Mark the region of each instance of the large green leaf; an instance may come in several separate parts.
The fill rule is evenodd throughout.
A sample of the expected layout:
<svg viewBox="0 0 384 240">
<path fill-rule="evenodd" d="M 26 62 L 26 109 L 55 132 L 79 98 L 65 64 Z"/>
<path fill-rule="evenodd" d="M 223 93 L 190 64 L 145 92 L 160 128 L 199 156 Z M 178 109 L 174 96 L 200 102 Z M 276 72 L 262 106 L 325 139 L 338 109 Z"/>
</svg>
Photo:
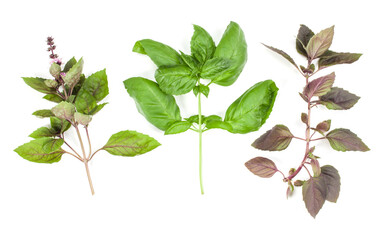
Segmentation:
<svg viewBox="0 0 384 240">
<path fill-rule="evenodd" d="M 155 78 L 158 83 L 161 90 L 168 94 L 175 95 L 179 95 L 187 93 L 191 91 L 198 81 L 198 77 L 192 73 L 192 70 L 188 67 L 184 65 L 179 65 L 175 66 L 164 66 L 157 69 L 155 74 Z"/>
<path fill-rule="evenodd" d="M 30 161 L 40 163 L 51 163 L 61 161 L 61 156 L 65 153 L 60 147 L 64 142 L 60 139 L 62 141 L 57 141 L 54 139 L 46 137 L 47 138 L 39 138 L 31 141 L 20 146 L 14 150 L 17 153 L 23 158 Z"/>
<path fill-rule="evenodd" d="M 193 35 L 190 43 L 192 56 L 196 58 L 202 64 L 212 57 L 215 51 L 215 44 L 212 38 L 208 32 L 204 29 L 198 25 L 194 25 L 194 33 Z"/>
<path fill-rule="evenodd" d="M 50 94 L 54 94 L 56 91 L 56 89 L 54 88 L 48 87 L 45 83 L 45 81 L 48 79 L 38 78 L 33 78 L 23 77 L 24 82 L 32 88 L 42 93 Z"/>
<path fill-rule="evenodd" d="M 231 67 L 224 71 L 219 75 L 213 79 L 212 78 L 213 82 L 219 85 L 223 86 L 227 86 L 231 85 L 236 81 L 243 69 L 246 63 L 247 59 L 247 46 L 243 32 L 239 25 L 235 22 L 231 22 L 228 26 L 219 43 L 217 46 L 214 57 L 218 57 L 228 59 L 232 61 Z"/>
<path fill-rule="evenodd" d="M 222 58 L 214 57 L 216 58 L 209 59 L 203 66 L 201 72 L 201 78 L 206 79 L 213 79 L 218 76 L 219 76 L 226 70 L 231 67 L 231 60 Z"/>
<path fill-rule="evenodd" d="M 144 39 L 144 40 L 137 41 L 134 46 L 132 51 L 135 52 L 142 54 L 148 55 L 151 59 L 158 67 L 163 66 L 169 66 L 181 64 L 183 63 L 183 61 L 177 51 L 174 50 L 174 49 L 167 45 L 163 44 L 159 42 L 148 39 Z"/>
<path fill-rule="evenodd" d="M 160 143 L 151 137 L 147 135 L 134 131 L 125 130 L 127 131 L 122 131 L 112 135 L 108 141 L 103 147 L 102 149 L 108 152 L 113 155 L 126 156 L 134 156 L 146 153 L 154 149 L 160 145 Z"/>
<path fill-rule="evenodd" d="M 165 93 L 161 90 L 157 83 L 144 78 L 138 77 L 133 77 L 135 78 L 130 78 L 124 81 L 125 88 L 126 88 L 129 94 L 135 101 L 138 111 L 152 124 L 163 131 L 167 130 L 170 125 L 171 124 L 176 121 L 181 121 L 180 111 L 173 96 Z"/>
<path fill-rule="evenodd" d="M 230 124 L 233 129 L 229 132 L 236 133 L 246 133 L 258 130 L 265 122 L 272 110 L 274 103 L 278 90 L 275 84 L 272 80 L 265 80 L 267 81 L 260 82 L 256 84 L 250 88 L 234 102 L 229 106 L 226 112 L 224 121 Z"/>
</svg>

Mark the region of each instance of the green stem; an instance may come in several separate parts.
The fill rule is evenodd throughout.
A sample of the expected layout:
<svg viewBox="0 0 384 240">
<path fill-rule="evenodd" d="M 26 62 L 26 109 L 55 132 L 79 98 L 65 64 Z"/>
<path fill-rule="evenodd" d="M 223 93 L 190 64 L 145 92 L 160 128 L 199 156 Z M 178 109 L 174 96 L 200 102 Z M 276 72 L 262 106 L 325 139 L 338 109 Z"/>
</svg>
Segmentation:
<svg viewBox="0 0 384 240">
<path fill-rule="evenodd" d="M 198 110 L 199 122 L 198 126 L 199 140 L 199 174 L 200 184 L 201 194 L 205 194 L 204 193 L 202 178 L 202 134 L 203 132 L 202 127 L 202 123 L 201 106 L 201 94 L 199 91 L 198 96 Z"/>
</svg>

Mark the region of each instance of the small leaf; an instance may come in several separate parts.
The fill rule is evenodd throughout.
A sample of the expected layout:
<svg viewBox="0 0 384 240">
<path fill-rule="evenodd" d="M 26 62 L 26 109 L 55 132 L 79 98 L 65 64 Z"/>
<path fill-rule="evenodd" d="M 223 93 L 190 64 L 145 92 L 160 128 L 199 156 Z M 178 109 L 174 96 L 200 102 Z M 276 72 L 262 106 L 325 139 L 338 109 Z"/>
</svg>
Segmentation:
<svg viewBox="0 0 384 240">
<path fill-rule="evenodd" d="M 60 65 L 59 65 L 56 63 L 52 63 L 49 70 L 51 75 L 55 78 L 58 79 L 60 76 L 61 69 Z"/>
<path fill-rule="evenodd" d="M 77 63 L 77 61 L 73 56 L 65 65 L 63 71 L 64 72 L 66 73 L 67 72 Z"/>
<path fill-rule="evenodd" d="M 323 133 L 329 131 L 331 124 L 331 120 L 328 120 L 321 122 L 316 126 L 315 130 L 320 131 L 318 132 Z"/>
<path fill-rule="evenodd" d="M 169 126 L 167 130 L 166 130 L 164 134 L 166 135 L 175 134 L 181 133 L 186 131 L 191 127 L 192 123 L 188 121 L 177 121 Z"/>
<path fill-rule="evenodd" d="M 174 66 L 169 67 L 165 66 L 157 69 L 155 74 L 155 78 L 158 83 L 161 90 L 168 94 L 175 95 L 179 95 L 187 93 L 193 89 L 197 82 L 198 78 L 197 76 L 193 76 L 190 68 L 186 66 L 182 65 Z"/>
<path fill-rule="evenodd" d="M 227 131 L 232 133 L 234 131 L 232 125 L 230 123 L 220 120 L 209 120 L 211 121 L 207 121 L 205 127 L 208 129 L 220 129 L 227 130 Z"/>
<path fill-rule="evenodd" d="M 205 63 L 208 59 L 212 58 L 216 48 L 213 40 L 209 33 L 201 27 L 197 25 L 194 25 L 194 33 L 193 35 L 190 43 L 192 56 L 197 59 L 200 63 Z"/>
<path fill-rule="evenodd" d="M 45 110 L 38 110 L 32 113 L 32 115 L 36 116 L 40 118 L 44 118 L 49 117 L 55 116 L 54 115 L 51 110 L 47 109 L 43 109 Z"/>
<path fill-rule="evenodd" d="M 320 97 L 320 103 L 324 105 L 329 109 L 334 110 L 346 110 L 351 108 L 357 103 L 360 98 L 354 94 L 351 93 L 341 88 L 333 87 L 328 93 Z"/>
<path fill-rule="evenodd" d="M 365 152 L 370 150 L 356 134 L 347 129 L 342 128 L 338 128 L 333 130 L 326 135 L 326 137 L 330 144 L 333 149 L 339 151 L 345 152 L 346 151 L 361 151 Z"/>
<path fill-rule="evenodd" d="M 276 151 L 280 151 L 286 149 L 289 145 L 291 141 L 293 136 L 292 134 L 286 126 L 282 125 L 276 125 L 270 130 L 265 133 L 257 139 L 255 141 L 252 145 L 254 147 L 261 150 Z"/>
<path fill-rule="evenodd" d="M 64 132 L 68 130 L 70 128 L 71 124 L 66 120 L 55 117 L 51 117 L 50 119 L 51 129 L 56 132 L 55 133 L 59 134 Z"/>
<path fill-rule="evenodd" d="M 151 59 L 158 67 L 163 66 L 169 66 L 182 64 L 183 62 L 178 52 L 169 46 L 149 39 L 145 39 L 143 40 L 137 41 L 134 46 L 132 51 L 135 52 L 142 54 L 148 55 Z"/>
<path fill-rule="evenodd" d="M 50 163 L 57 162 L 61 160 L 61 156 L 65 153 L 64 152 L 61 148 L 60 150 L 60 144 L 56 144 L 50 148 L 51 144 L 53 139 L 51 138 L 39 138 L 34 140 L 33 140 L 20 146 L 14 150 L 17 153 L 23 158 L 30 161 L 40 163 Z M 47 154 L 46 150 L 50 150 L 54 150 L 48 153 Z M 45 149 L 42 148 L 45 146 Z"/>
<path fill-rule="evenodd" d="M 321 167 L 321 177 L 325 180 L 327 187 L 327 195 L 326 200 L 337 203 L 336 202 L 339 196 L 341 182 L 340 184 L 340 176 L 337 170 L 337 169 L 332 166 L 329 165 L 325 165 Z"/>
<path fill-rule="evenodd" d="M 45 142 L 42 147 L 42 148 L 45 153 L 49 153 L 60 150 L 61 146 L 64 144 L 64 140 L 59 138 L 50 138 L 50 140 Z"/>
<path fill-rule="evenodd" d="M 108 104 L 107 102 L 104 103 L 96 105 L 96 107 L 92 109 L 89 113 L 90 115 L 94 115 L 100 111 L 100 110 L 104 108 L 104 106 Z"/>
<path fill-rule="evenodd" d="M 306 102 L 309 102 L 308 98 L 303 94 L 301 93 L 299 93 L 300 97 Z"/>
<path fill-rule="evenodd" d="M 49 94 L 53 94 L 57 91 L 56 90 L 55 88 L 48 87 L 45 83 L 46 79 L 40 78 L 31 78 L 23 77 L 24 82 L 29 86 L 34 89 L 42 93 Z"/>
<path fill-rule="evenodd" d="M 83 66 L 84 62 L 82 58 L 68 70 L 63 78 L 64 82 L 69 86 L 71 87 L 76 85 L 79 82 L 81 74 L 82 74 Z"/>
<path fill-rule="evenodd" d="M 205 116 L 203 123 L 207 123 L 213 121 L 222 121 L 222 117 L 221 117 L 217 115 L 211 115 L 206 117 Z"/>
<path fill-rule="evenodd" d="M 297 64 L 295 62 L 288 54 L 283 51 L 278 49 L 271 46 L 266 46 L 268 45 L 263 44 L 264 46 L 273 51 L 279 54 L 289 61 L 291 63 L 297 68 L 298 68 Z"/>
<path fill-rule="evenodd" d="M 318 62 L 318 64 L 319 68 L 323 68 L 338 64 L 350 64 L 358 60 L 362 55 L 363 54 L 353 53 L 339 53 L 331 51 L 328 50 L 328 51 L 321 56 Z"/>
<path fill-rule="evenodd" d="M 154 149 L 160 145 L 156 140 L 149 136 L 135 131 L 131 131 L 127 130 L 128 131 L 122 131 L 112 135 L 106 144 L 102 149 L 108 152 L 113 155 L 126 156 L 130 156 L 130 157 L 146 153 Z"/>
<path fill-rule="evenodd" d="M 108 82 L 107 78 L 106 69 L 97 72 L 93 74 L 86 78 L 78 94 L 78 96 L 82 94 L 85 91 L 92 95 L 96 101 L 96 102 L 100 102 L 102 100 L 109 94 Z"/>
<path fill-rule="evenodd" d="M 310 60 L 316 59 L 326 52 L 332 43 L 334 32 L 334 26 L 330 27 L 321 31 L 310 39 L 307 46 L 306 47 L 306 51 Z"/>
<path fill-rule="evenodd" d="M 203 66 L 201 72 L 201 78 L 206 79 L 213 79 L 219 75 L 231 66 L 231 60 L 222 58 L 214 57 L 216 58 L 209 59 Z"/>
<path fill-rule="evenodd" d="M 199 115 L 195 115 L 191 116 L 189 118 L 185 118 L 185 120 L 191 123 L 197 123 L 198 125 L 199 121 Z M 205 120 L 205 116 L 203 115 L 201 115 L 201 119 L 203 119 L 200 121 L 204 122 Z"/>
<path fill-rule="evenodd" d="M 70 103 L 66 102 L 63 101 L 56 106 L 51 109 L 52 113 L 57 117 L 61 119 L 71 120 L 73 117 L 76 110 L 74 105 Z"/>
<path fill-rule="evenodd" d="M 92 117 L 93 116 L 84 114 L 77 112 L 75 112 L 74 117 L 75 121 L 80 124 L 86 126 L 91 122 L 92 118 Z"/>
<path fill-rule="evenodd" d="M 308 125 L 308 115 L 306 113 L 302 113 L 301 116 L 301 120 L 304 124 Z"/>
<path fill-rule="evenodd" d="M 320 176 L 321 172 L 321 170 L 320 165 L 318 160 L 314 158 L 312 158 L 310 163 L 313 171 L 314 177 L 316 177 Z"/>
<path fill-rule="evenodd" d="M 296 43 L 296 48 L 297 52 L 306 57 L 307 57 L 307 53 L 305 49 L 306 48 L 309 41 L 314 35 L 314 34 L 311 29 L 304 25 L 301 25 L 297 36 Z"/>
<path fill-rule="evenodd" d="M 48 127 L 41 127 L 36 130 L 31 134 L 28 136 L 35 139 L 39 138 L 48 137 L 53 137 L 57 135 L 57 132 L 55 130 L 47 128 Z"/>
<path fill-rule="evenodd" d="M 59 103 L 65 100 L 63 99 L 59 96 L 55 94 L 48 94 L 43 97 L 43 98 L 47 100 L 52 102 Z"/>
<path fill-rule="evenodd" d="M 262 157 L 257 157 L 252 159 L 245 163 L 245 165 L 248 169 L 250 171 L 256 175 L 263 178 L 269 178 L 273 176 L 278 170 L 275 164 L 272 160 Z"/>
<path fill-rule="evenodd" d="M 335 74 L 334 72 L 332 73 L 327 75 L 316 79 L 308 83 L 304 89 L 303 94 L 309 99 L 310 99 L 314 96 L 322 96 L 326 94 L 326 93 L 330 91 L 335 79 Z"/>
<path fill-rule="evenodd" d="M 180 51 L 180 55 L 184 63 L 190 68 L 192 69 L 190 70 L 196 70 L 198 67 L 198 63 L 196 59 L 192 56 L 184 54 L 182 51 Z"/>
<path fill-rule="evenodd" d="M 322 207 L 326 199 L 327 193 L 327 186 L 325 181 L 324 178 L 318 177 L 312 177 L 307 181 L 305 181 L 302 188 L 303 200 L 309 213 L 310 213 L 314 219 Z"/>
</svg>

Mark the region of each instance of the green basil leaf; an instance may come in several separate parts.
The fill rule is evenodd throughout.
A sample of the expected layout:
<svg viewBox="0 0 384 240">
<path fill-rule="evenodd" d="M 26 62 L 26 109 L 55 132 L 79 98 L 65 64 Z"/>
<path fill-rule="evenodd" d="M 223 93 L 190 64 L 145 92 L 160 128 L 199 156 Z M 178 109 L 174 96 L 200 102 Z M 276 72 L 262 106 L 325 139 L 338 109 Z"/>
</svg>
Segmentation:
<svg viewBox="0 0 384 240">
<path fill-rule="evenodd" d="M 265 122 L 269 115 L 272 110 L 274 103 L 278 90 L 275 84 L 272 80 L 265 80 L 267 81 L 260 82 L 256 84 L 250 88 L 234 102 L 229 106 L 226 112 L 224 121 L 230 124 L 233 129 L 229 132 L 236 133 L 246 133 L 258 130 Z"/>
<path fill-rule="evenodd" d="M 187 66 L 191 68 L 191 70 L 198 70 L 199 66 L 199 64 L 197 60 L 192 56 L 185 54 L 181 51 L 180 50 L 181 57 L 183 61 Z"/>
<path fill-rule="evenodd" d="M 148 55 L 151 59 L 158 67 L 163 66 L 169 66 L 182 64 L 183 62 L 180 56 L 177 51 L 176 51 L 172 48 L 164 44 L 149 39 L 145 39 L 143 40 L 137 41 L 134 46 L 132 51 L 135 52 L 142 54 Z"/>
<path fill-rule="evenodd" d="M 71 124 L 67 120 L 58 118 L 56 117 L 51 117 L 50 120 L 51 128 L 54 132 L 58 134 L 62 133 L 66 131 L 70 128 Z"/>
<path fill-rule="evenodd" d="M 219 85 L 223 86 L 227 86 L 231 85 L 236 81 L 243 69 L 246 63 L 247 59 L 247 46 L 243 32 L 239 25 L 235 22 L 231 22 L 228 26 L 219 43 L 217 46 L 214 57 L 217 57 L 231 60 L 232 62 L 231 67 L 224 71 L 219 75 L 213 79 L 212 78 L 213 82 Z"/>
<path fill-rule="evenodd" d="M 208 129 L 220 129 L 227 130 L 229 132 L 233 132 L 233 128 L 230 123 L 221 120 L 215 119 L 217 120 L 211 120 L 206 122 L 205 127 Z"/>
<path fill-rule="evenodd" d="M 206 79 L 214 79 L 218 76 L 224 71 L 231 67 L 231 60 L 217 57 L 210 59 L 203 65 L 201 72 L 201 78 Z"/>
<path fill-rule="evenodd" d="M 113 155 L 126 156 L 132 157 L 138 155 L 143 154 L 152 150 L 161 145 L 160 143 L 151 137 L 147 135 L 134 131 L 125 130 L 127 131 L 122 131 L 112 135 L 108 141 L 103 147 L 102 149 Z"/>
<path fill-rule="evenodd" d="M 64 152 L 60 147 L 60 143 L 62 146 L 63 141 L 61 142 L 56 142 L 52 145 L 54 139 L 50 138 L 39 138 L 34 140 L 33 140 L 20 146 L 14 150 L 17 153 L 23 158 L 30 161 L 40 163 L 51 163 L 60 161 L 62 156 Z M 46 152 L 51 149 L 53 151 Z"/>
<path fill-rule="evenodd" d="M 57 136 L 57 132 L 54 130 L 46 127 L 43 127 L 39 128 L 29 135 L 29 137 L 36 139 L 38 138 L 47 137 L 52 137 Z"/>
<path fill-rule="evenodd" d="M 208 32 L 201 27 L 197 25 L 194 25 L 194 33 L 193 35 L 190 43 L 192 56 L 196 58 L 200 63 L 204 63 L 213 56 L 213 55 L 215 51 L 215 44 L 212 38 Z"/>
<path fill-rule="evenodd" d="M 107 77 L 105 68 L 102 70 L 97 72 L 93 74 L 86 78 L 77 96 L 81 98 L 81 95 L 85 92 L 86 92 L 94 97 L 93 98 L 97 101 L 95 102 L 99 102 L 103 99 L 109 94 L 108 83 Z"/>
<path fill-rule="evenodd" d="M 124 81 L 125 88 L 129 94 L 135 101 L 138 111 L 152 124 L 161 130 L 165 131 L 169 126 L 171 124 L 176 121 L 181 121 L 180 111 L 173 96 L 165 93 L 161 90 L 157 83 L 144 78 L 138 77 L 133 77 L 135 78 L 130 78 Z"/>
<path fill-rule="evenodd" d="M 187 93 L 191 91 L 195 87 L 198 80 L 198 76 L 193 76 L 190 68 L 186 66 L 182 65 L 174 66 L 169 67 L 167 66 L 159 67 L 156 71 L 155 78 L 158 83 L 161 90 L 168 94 L 175 95 L 179 95 Z"/>
<path fill-rule="evenodd" d="M 67 72 L 77 63 L 77 59 L 76 61 L 75 57 L 72 57 L 65 65 L 63 71 L 64 72 L 66 73 Z"/>
<path fill-rule="evenodd" d="M 82 58 L 80 58 L 80 60 L 73 65 L 63 77 L 64 82 L 69 86 L 71 87 L 76 85 L 79 81 L 82 74 L 82 73 L 84 62 Z"/>
<path fill-rule="evenodd" d="M 189 118 L 185 118 L 185 120 L 191 123 L 197 123 L 198 125 L 199 121 L 199 115 L 195 115 L 191 116 Z M 203 115 L 201 115 L 202 123 L 204 122 L 206 117 Z"/>
<path fill-rule="evenodd" d="M 96 105 L 96 107 L 91 110 L 89 114 L 91 115 L 95 115 L 97 113 L 102 109 L 105 108 L 103 107 L 109 103 L 107 102 L 104 103 Z"/>
<path fill-rule="evenodd" d="M 42 109 L 44 110 L 38 110 L 32 113 L 32 115 L 36 116 L 40 118 L 53 117 L 54 115 L 51 110 L 47 109 Z"/>
<path fill-rule="evenodd" d="M 52 102 L 59 103 L 64 100 L 65 99 L 63 99 L 59 96 L 55 94 L 48 94 L 43 97 L 43 98 L 47 100 Z"/>
<path fill-rule="evenodd" d="M 97 107 L 97 102 L 95 98 L 90 92 L 86 91 L 82 91 L 80 90 L 79 94 L 76 98 L 75 102 L 76 110 L 81 113 L 89 115 L 93 109 Z"/>
<path fill-rule="evenodd" d="M 170 125 L 167 130 L 166 130 L 164 134 L 166 135 L 175 134 L 181 133 L 186 131 L 191 127 L 192 123 L 188 121 L 177 121 Z"/>
<path fill-rule="evenodd" d="M 55 88 L 48 87 L 45 83 L 45 81 L 48 79 L 38 78 L 32 78 L 24 77 L 22 78 L 27 85 L 36 90 L 42 93 L 51 94 L 57 93 Z"/>
</svg>

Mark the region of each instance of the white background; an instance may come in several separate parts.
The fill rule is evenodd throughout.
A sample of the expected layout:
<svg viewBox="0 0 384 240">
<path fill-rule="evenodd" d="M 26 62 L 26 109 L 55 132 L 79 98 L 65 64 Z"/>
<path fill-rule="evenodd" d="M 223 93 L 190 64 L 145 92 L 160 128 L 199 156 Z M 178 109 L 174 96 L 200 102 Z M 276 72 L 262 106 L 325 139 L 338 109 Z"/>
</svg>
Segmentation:
<svg viewBox="0 0 384 240">
<path fill-rule="evenodd" d="M 148 240 L 159 239 L 176 240 L 202 239 L 331 239 L 344 238 L 382 239 L 384 190 L 382 173 L 383 169 L 383 92 L 382 61 L 384 37 L 382 9 L 376 1 L 179 1 L 109 1 L 3 1 L 0 5 L 1 132 L 0 183 L 0 240 L 120 239 Z M 148 57 L 130 52 L 137 39 L 149 38 L 165 43 L 178 50 L 188 52 L 194 24 L 204 27 L 217 43 L 231 20 L 239 23 L 245 33 L 248 46 L 248 62 L 236 83 L 229 87 L 212 85 L 209 99 L 203 100 L 203 114 L 224 114 L 227 107 L 250 86 L 261 80 L 273 79 L 280 89 L 273 112 L 265 125 L 257 132 L 241 135 L 219 130 L 208 131 L 203 137 L 205 195 L 200 196 L 198 178 L 198 135 L 194 132 L 166 136 L 146 121 L 137 111 L 133 101 L 124 89 L 122 81 L 132 76 L 141 76 L 153 79 L 155 67 Z M 304 151 L 304 143 L 297 140 L 284 152 L 262 152 L 249 146 L 255 139 L 276 124 L 286 124 L 296 136 L 304 136 L 304 127 L 300 120 L 300 114 L 307 107 L 298 95 L 304 85 L 303 79 L 289 62 L 262 46 L 262 42 L 284 50 L 301 64 L 306 62 L 295 50 L 295 38 L 300 24 L 307 24 L 315 33 L 335 24 L 335 36 L 331 50 L 364 53 L 359 61 L 351 65 L 341 65 L 325 70 L 317 76 L 336 71 L 336 85 L 361 96 L 359 103 L 349 111 L 330 111 L 320 107 L 314 110 L 313 123 L 332 118 L 332 128 L 342 127 L 352 129 L 372 150 L 368 152 L 336 152 L 329 147 L 327 142 L 317 143 L 316 155 L 320 155 L 322 165 L 331 164 L 339 170 L 342 182 L 341 192 L 337 204 L 326 202 L 315 220 L 305 210 L 300 187 L 288 201 L 285 197 L 286 186 L 278 173 L 272 179 L 262 179 L 249 172 L 244 166 L 245 161 L 257 156 L 271 157 L 283 172 L 299 165 Z M 134 158 L 116 157 L 102 151 L 89 163 L 96 193 L 91 196 L 83 164 L 66 154 L 58 164 L 39 164 L 26 161 L 13 152 L 16 147 L 30 140 L 27 135 L 48 122 L 30 115 L 37 109 L 51 108 L 55 105 L 42 99 L 43 95 L 26 86 L 20 77 L 49 77 L 49 60 L 45 42 L 47 36 L 54 36 L 58 54 L 66 61 L 72 57 L 84 57 L 86 76 L 106 67 L 109 81 L 110 95 L 105 99 L 110 103 L 95 116 L 90 126 L 90 132 L 95 148 L 103 146 L 112 133 L 128 129 L 140 131 L 156 138 L 162 145 L 150 153 Z M 191 93 L 177 98 L 184 118 L 197 113 L 196 99 Z M 72 141 L 77 144 L 72 131 Z"/>
</svg>

